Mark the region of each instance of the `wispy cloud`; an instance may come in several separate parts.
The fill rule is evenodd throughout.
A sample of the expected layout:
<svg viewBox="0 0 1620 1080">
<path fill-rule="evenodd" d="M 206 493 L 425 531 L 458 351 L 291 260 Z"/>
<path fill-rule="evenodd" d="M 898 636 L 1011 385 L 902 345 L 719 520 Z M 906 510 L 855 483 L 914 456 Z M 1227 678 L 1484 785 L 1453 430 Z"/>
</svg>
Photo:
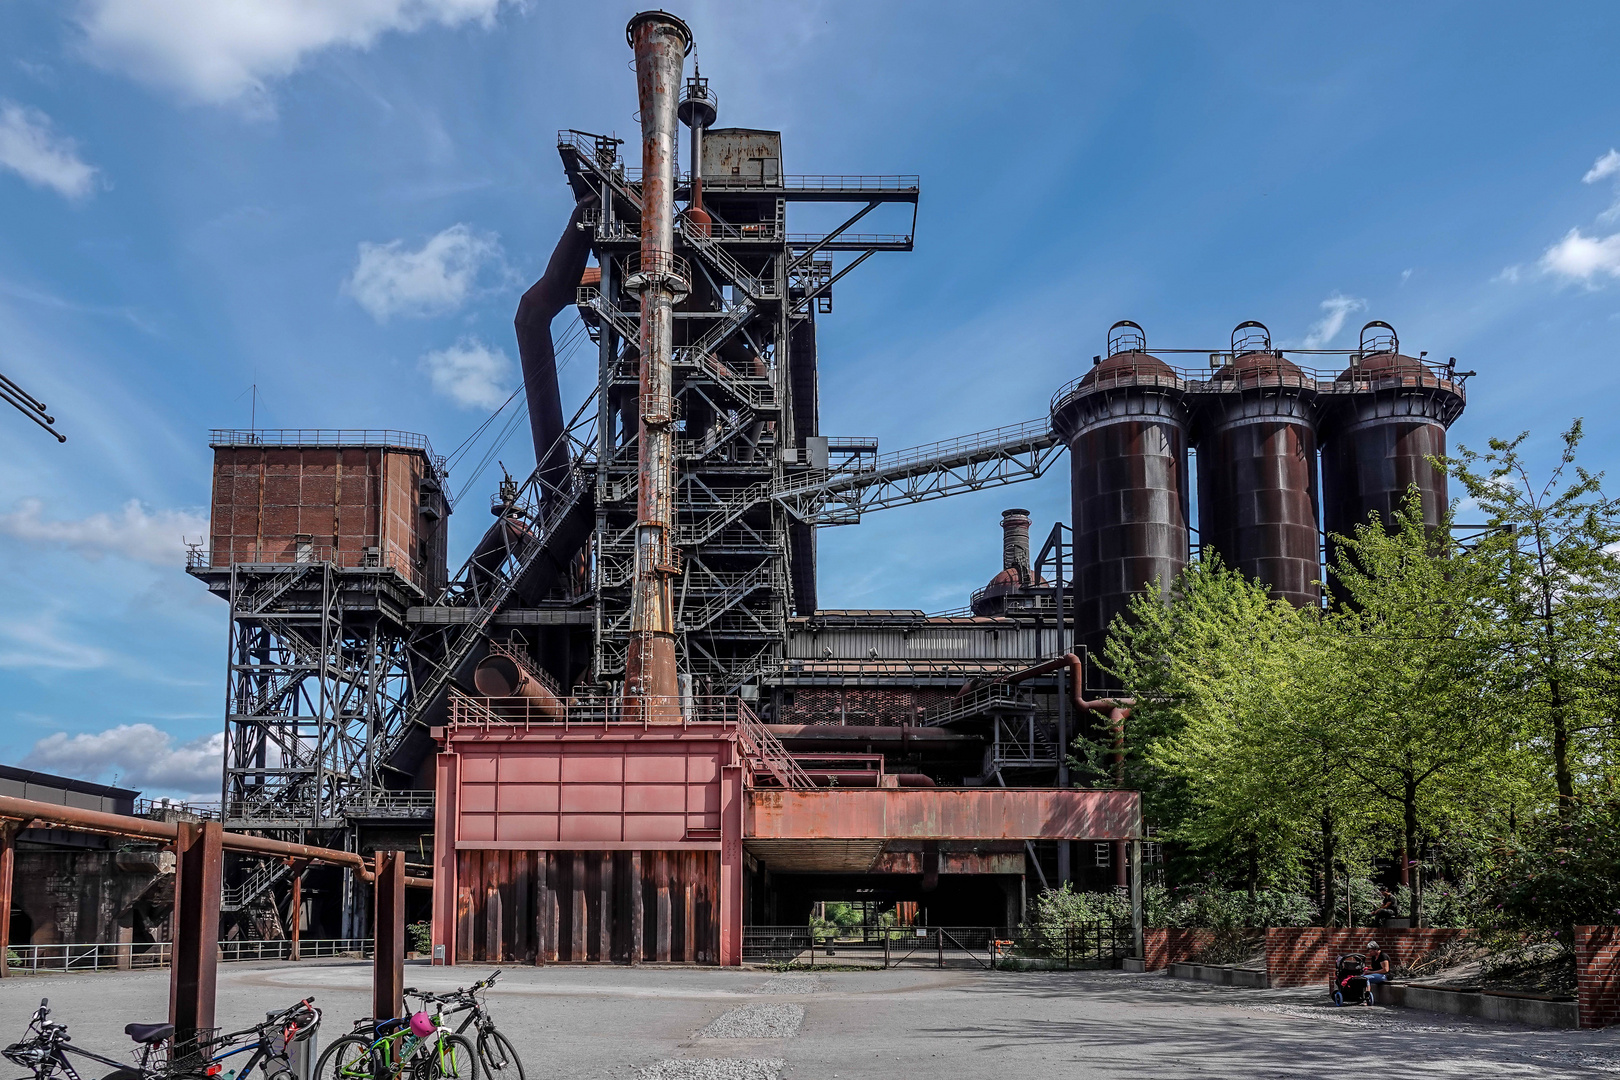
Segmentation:
<svg viewBox="0 0 1620 1080">
<path fill-rule="evenodd" d="M 1620 278 L 1620 234 L 1605 236 L 1587 236 L 1578 228 L 1574 228 L 1544 253 L 1539 264 L 1544 271 L 1568 281 L 1578 281 L 1592 286 L 1599 277 Z"/>
<path fill-rule="evenodd" d="M 50 189 L 69 199 L 82 199 L 91 194 L 97 185 L 98 170 L 80 159 L 75 141 L 56 133 L 49 117 L 41 111 L 9 101 L 0 100 L 0 166 L 14 172 L 33 185 Z"/>
<path fill-rule="evenodd" d="M 1596 160 L 1593 165 L 1582 177 L 1582 182 L 1588 184 L 1595 183 L 1608 178 L 1620 175 L 1620 151 L 1612 148 Z"/>
<path fill-rule="evenodd" d="M 230 0 L 85 0 L 78 15 L 89 57 L 102 66 L 175 92 L 187 100 L 211 104 L 242 102 L 259 109 L 268 109 L 268 83 L 293 73 L 310 55 L 335 46 L 366 50 L 385 32 L 412 32 L 431 24 L 452 27 L 476 21 L 488 27 L 505 0 Z"/>
<path fill-rule="evenodd" d="M 111 659 L 108 652 L 88 644 L 69 640 L 61 632 L 55 612 L 36 611 L 28 614 L 11 614 L 0 623 L 0 670 L 49 671 L 87 671 L 106 667 Z"/>
<path fill-rule="evenodd" d="M 449 348 L 428 352 L 421 359 L 421 368 L 428 373 L 433 389 L 462 407 L 492 409 L 499 407 L 509 396 L 513 365 L 501 349 L 489 346 L 475 336 L 466 336 Z"/>
<path fill-rule="evenodd" d="M 1308 349 L 1322 348 L 1333 340 L 1342 329 L 1347 317 L 1354 312 L 1364 310 L 1367 306 L 1366 300 L 1334 293 L 1320 304 L 1324 315 L 1312 325 L 1303 341 L 1302 347 Z"/>
<path fill-rule="evenodd" d="M 484 266 L 501 263 L 502 253 L 498 238 L 493 233 L 478 233 L 466 224 L 456 224 L 429 238 L 419 250 L 407 250 L 404 239 L 382 244 L 360 242 L 356 267 L 345 286 L 347 293 L 380 324 L 395 315 L 425 316 L 453 312 L 465 302 Z"/>
<path fill-rule="evenodd" d="M 146 723 L 123 724 L 95 733 L 55 733 L 38 740 L 21 762 L 26 767 L 93 781 L 111 782 L 145 791 L 154 790 L 217 798 L 221 783 L 224 739 L 221 732 L 176 745 L 170 734 Z"/>
<path fill-rule="evenodd" d="M 116 515 L 103 512 L 76 519 L 46 519 L 43 500 L 28 497 L 15 504 L 15 510 L 0 515 L 0 536 L 8 536 L 39 547 L 64 547 L 94 560 L 111 555 L 162 566 L 179 566 L 184 556 L 183 537 L 207 537 L 209 525 L 207 515 L 191 510 L 167 510 L 149 511 L 137 500 L 128 501 Z"/>
</svg>

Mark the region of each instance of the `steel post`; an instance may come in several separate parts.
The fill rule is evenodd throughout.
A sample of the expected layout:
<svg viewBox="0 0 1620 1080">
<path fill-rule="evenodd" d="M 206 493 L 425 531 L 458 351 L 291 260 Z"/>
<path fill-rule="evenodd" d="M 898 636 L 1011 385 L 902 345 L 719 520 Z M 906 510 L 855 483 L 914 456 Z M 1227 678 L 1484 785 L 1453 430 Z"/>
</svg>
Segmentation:
<svg viewBox="0 0 1620 1080">
<path fill-rule="evenodd" d="M 179 1057 L 192 1058 L 198 1055 L 197 1037 L 214 1027 L 216 978 L 219 948 L 218 934 L 222 885 L 223 828 L 219 822 L 182 822 L 176 823 L 175 844 L 176 867 L 175 900 L 171 918 L 171 957 L 170 1020 L 175 1028 L 174 1040 Z"/>
<path fill-rule="evenodd" d="M 434 890 L 432 904 L 432 965 L 455 965 L 458 945 L 456 938 L 457 926 L 458 867 L 455 841 L 459 791 L 459 755 L 449 752 L 441 752 L 436 759 L 436 809 L 434 839 Z"/>
<path fill-rule="evenodd" d="M 1145 959 L 1144 924 L 1141 872 L 1141 839 L 1133 839 L 1129 841 L 1130 859 L 1130 895 L 1133 941 L 1133 956 L 1138 959 Z"/>
<path fill-rule="evenodd" d="M 405 950 L 405 853 L 401 851 L 378 851 L 375 856 L 374 968 L 373 977 L 373 1016 L 379 1020 L 395 1018 L 400 1015 L 403 1001 L 403 970 Z"/>
<path fill-rule="evenodd" d="M 302 912 L 301 891 L 301 883 L 304 867 L 295 865 L 291 884 L 289 906 L 290 910 L 289 917 L 289 960 L 300 961 L 301 919 Z"/>
<path fill-rule="evenodd" d="M 720 919 L 720 965 L 725 966 L 740 966 L 742 962 L 743 924 L 742 895 L 743 864 L 742 845 L 743 811 L 743 764 L 738 760 L 721 769 L 721 830 L 722 844 L 719 887 Z"/>
<path fill-rule="evenodd" d="M 0 979 L 10 975 L 7 959 L 10 943 L 9 939 L 10 919 L 13 903 L 15 848 L 15 838 L 19 823 L 6 821 L 0 824 Z"/>
</svg>

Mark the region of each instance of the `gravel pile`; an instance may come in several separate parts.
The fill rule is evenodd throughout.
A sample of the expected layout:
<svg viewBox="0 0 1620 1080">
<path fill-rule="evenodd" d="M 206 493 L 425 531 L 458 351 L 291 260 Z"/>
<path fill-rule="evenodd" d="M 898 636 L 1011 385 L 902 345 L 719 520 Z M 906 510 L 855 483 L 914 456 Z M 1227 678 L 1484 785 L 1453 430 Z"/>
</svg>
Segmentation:
<svg viewBox="0 0 1620 1080">
<path fill-rule="evenodd" d="M 698 1033 L 698 1038 L 729 1039 L 789 1038 L 797 1034 L 805 1015 L 803 1006 L 792 1004 L 752 1004 L 733 1009 L 721 1015 Z"/>
<path fill-rule="evenodd" d="M 642 1069 L 637 1075 L 637 1080 L 777 1080 L 786 1063 L 781 1059 L 667 1059 Z"/>
<path fill-rule="evenodd" d="M 755 993 L 766 995 L 803 995 L 817 992 L 821 987 L 820 977 L 813 974 L 788 974 L 776 974 L 756 989 Z"/>
</svg>

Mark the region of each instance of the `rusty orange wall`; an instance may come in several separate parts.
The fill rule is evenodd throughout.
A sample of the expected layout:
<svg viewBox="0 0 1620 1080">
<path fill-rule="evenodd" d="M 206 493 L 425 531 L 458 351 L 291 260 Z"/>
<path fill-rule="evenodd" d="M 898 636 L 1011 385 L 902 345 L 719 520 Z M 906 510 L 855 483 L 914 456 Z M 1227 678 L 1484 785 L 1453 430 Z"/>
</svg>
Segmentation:
<svg viewBox="0 0 1620 1080">
<path fill-rule="evenodd" d="M 729 758 L 730 744 L 708 739 L 685 742 L 604 741 L 500 744 L 460 743 L 457 846 L 521 848 L 557 847 L 643 848 L 694 843 L 718 848 L 720 839 L 720 767 Z"/>
<path fill-rule="evenodd" d="M 744 811 L 744 836 L 750 838 L 803 839 L 950 839 L 975 840 L 1076 839 L 1128 839 L 1139 835 L 1140 795 L 1133 791 L 1034 789 L 829 789 L 810 791 L 766 790 L 748 791 Z"/>
</svg>

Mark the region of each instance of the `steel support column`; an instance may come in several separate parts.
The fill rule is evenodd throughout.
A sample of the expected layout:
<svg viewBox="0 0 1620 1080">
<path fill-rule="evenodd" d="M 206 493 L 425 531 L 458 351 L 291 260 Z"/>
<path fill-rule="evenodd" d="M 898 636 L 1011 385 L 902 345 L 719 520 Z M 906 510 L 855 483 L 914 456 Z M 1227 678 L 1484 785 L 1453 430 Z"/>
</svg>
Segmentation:
<svg viewBox="0 0 1620 1080">
<path fill-rule="evenodd" d="M 1130 896 L 1133 942 L 1133 956 L 1138 959 L 1145 959 L 1144 924 L 1142 887 L 1141 846 L 1141 839 L 1133 839 L 1129 841 L 1130 863 Z"/>
<path fill-rule="evenodd" d="M 459 756 L 451 751 L 438 754 L 436 761 L 436 794 L 434 890 L 432 904 L 432 965 L 455 965 L 458 946 L 456 936 L 458 883 L 456 842 L 456 820 L 458 812 L 459 774 Z"/>
<path fill-rule="evenodd" d="M 400 1015 L 403 1001 L 403 967 L 405 951 L 405 853 L 401 851 L 378 851 L 375 856 L 374 966 L 373 981 L 373 1016 L 379 1020 L 395 1018 Z"/>
<path fill-rule="evenodd" d="M 0 824 L 0 979 L 10 975 L 7 959 L 10 943 L 9 939 L 10 919 L 13 903 L 15 848 L 15 837 L 19 826 L 16 822 L 6 821 Z"/>
<path fill-rule="evenodd" d="M 171 959 L 170 1020 L 175 1028 L 174 1042 L 180 1057 L 196 1057 L 198 1034 L 214 1027 L 219 923 L 222 886 L 223 827 L 218 821 L 176 823 L 175 847 L 176 863 L 175 901 L 171 918 Z"/>
<path fill-rule="evenodd" d="M 720 926 L 720 965 L 725 966 L 740 966 L 742 962 L 743 920 L 743 764 L 734 762 L 721 768 L 721 805 Z"/>
</svg>

